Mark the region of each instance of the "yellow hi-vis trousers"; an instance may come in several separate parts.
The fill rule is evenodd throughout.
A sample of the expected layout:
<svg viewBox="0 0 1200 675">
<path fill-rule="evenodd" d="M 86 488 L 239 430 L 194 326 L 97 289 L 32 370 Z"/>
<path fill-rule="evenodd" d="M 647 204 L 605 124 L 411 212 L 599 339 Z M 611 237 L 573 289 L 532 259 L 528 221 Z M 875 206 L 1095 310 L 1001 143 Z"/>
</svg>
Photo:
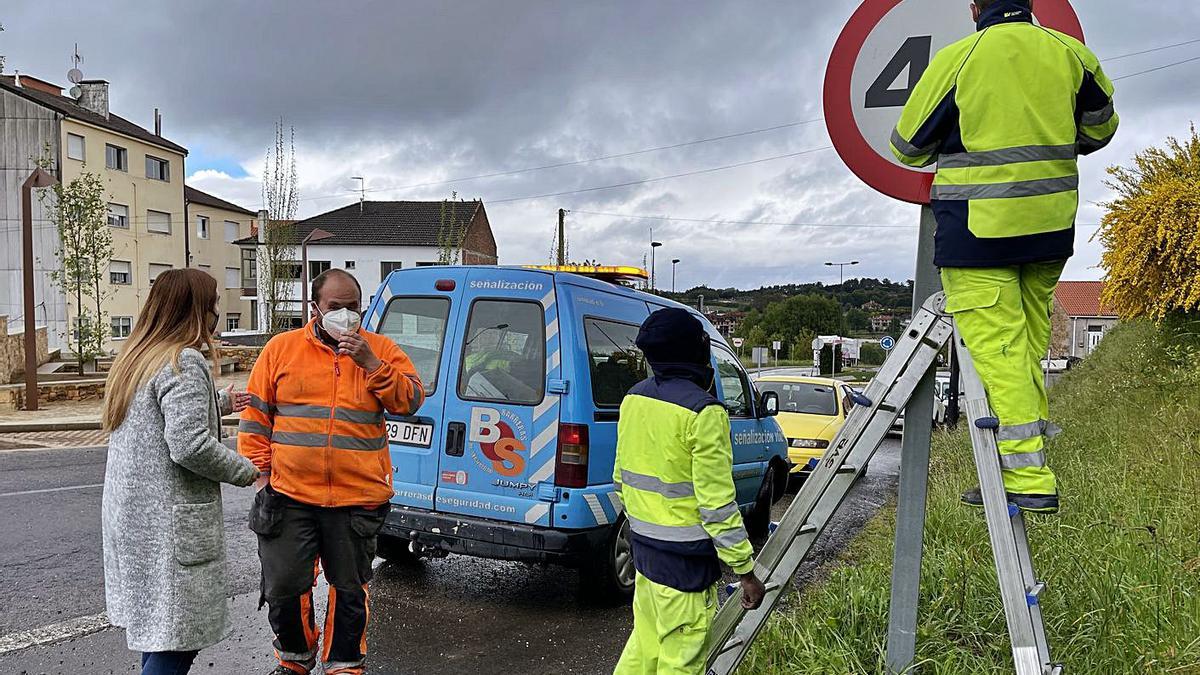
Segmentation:
<svg viewBox="0 0 1200 675">
<path fill-rule="evenodd" d="M 1055 477 L 1046 464 L 1043 438 L 1058 431 L 1048 420 L 1048 405 L 1041 360 L 1046 356 L 1050 339 L 1054 292 L 1066 260 L 992 268 L 942 268 L 941 275 L 947 299 L 947 312 L 952 314 L 986 390 L 991 408 L 999 419 L 998 443 L 1005 488 L 1011 494 L 1057 495 Z"/>
<path fill-rule="evenodd" d="M 717 594 L 715 585 L 703 591 L 685 592 L 653 582 L 638 573 L 636 577 L 633 606 L 634 628 L 614 671 L 614 675 L 704 675 L 707 655 L 707 641 L 711 624 L 717 608 Z"/>
</svg>

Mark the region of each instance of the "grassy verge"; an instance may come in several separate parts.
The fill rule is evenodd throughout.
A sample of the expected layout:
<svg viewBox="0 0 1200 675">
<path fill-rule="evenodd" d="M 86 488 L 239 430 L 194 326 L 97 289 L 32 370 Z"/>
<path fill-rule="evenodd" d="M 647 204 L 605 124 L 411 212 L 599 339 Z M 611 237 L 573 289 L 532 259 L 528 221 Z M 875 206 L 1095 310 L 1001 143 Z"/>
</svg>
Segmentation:
<svg viewBox="0 0 1200 675">
<path fill-rule="evenodd" d="M 1052 391 L 1052 414 L 1068 432 L 1050 442 L 1048 451 L 1065 503 L 1060 516 L 1030 518 L 1030 537 L 1036 570 L 1050 584 L 1042 603 L 1053 656 L 1074 673 L 1200 673 L 1200 343 L 1197 322 L 1159 329 L 1144 323 L 1129 323 L 1112 332 L 1095 354 L 1065 377 Z M 976 482 L 969 441 L 962 433 L 937 435 L 934 442 L 923 567 L 917 657 L 921 673 L 1012 673 L 1011 656 L 986 527 L 981 513 L 958 505 L 958 492 Z M 827 581 L 808 590 L 789 610 L 778 613 L 757 643 L 743 671 L 749 673 L 884 673 L 894 510 L 887 509 L 850 545 L 844 564 L 831 568 Z"/>
</svg>

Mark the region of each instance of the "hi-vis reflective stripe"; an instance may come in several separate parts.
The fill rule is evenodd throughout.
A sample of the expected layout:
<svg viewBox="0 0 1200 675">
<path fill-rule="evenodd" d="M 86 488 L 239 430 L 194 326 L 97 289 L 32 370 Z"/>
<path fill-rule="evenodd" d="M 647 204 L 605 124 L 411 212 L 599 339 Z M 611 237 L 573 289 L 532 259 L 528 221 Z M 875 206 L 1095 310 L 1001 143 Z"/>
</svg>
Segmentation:
<svg viewBox="0 0 1200 675">
<path fill-rule="evenodd" d="M 902 137 L 898 129 L 894 129 L 891 138 L 891 143 L 902 153 L 911 158 L 919 158 L 930 154 L 937 148 L 936 144 L 931 145 L 924 148 L 918 148 Z"/>
<path fill-rule="evenodd" d="M 722 523 L 738 512 L 738 506 L 735 501 L 714 510 L 703 508 L 699 509 L 701 520 L 706 523 Z"/>
<path fill-rule="evenodd" d="M 1062 429 L 1055 424 L 1046 420 L 1039 420 L 1031 423 L 1019 425 L 1001 426 L 997 432 L 997 441 L 1011 441 L 1024 440 L 1041 436 L 1052 438 L 1061 433 Z"/>
<path fill-rule="evenodd" d="M 363 424 L 382 424 L 384 421 L 384 415 L 382 411 L 368 411 L 338 407 L 335 409 L 334 416 L 337 420 Z"/>
<path fill-rule="evenodd" d="M 282 404 L 276 406 L 276 414 L 280 416 L 304 418 L 312 418 L 321 419 L 328 418 L 330 414 L 330 410 L 329 406 Z"/>
<path fill-rule="evenodd" d="M 328 438 L 325 434 L 292 432 L 282 431 L 274 431 L 271 437 L 272 442 L 282 444 L 306 447 L 325 447 Z"/>
<path fill-rule="evenodd" d="M 409 401 L 412 413 L 423 404 L 425 396 L 423 386 L 418 378 L 410 375 L 406 375 L 413 389 L 412 394 Z"/>
<path fill-rule="evenodd" d="M 1046 460 L 1044 452 L 1027 453 L 1001 454 L 999 457 L 1001 469 L 1008 470 L 1033 467 L 1040 468 L 1046 466 Z"/>
<path fill-rule="evenodd" d="M 249 406 L 269 415 L 272 411 L 270 406 L 258 396 L 250 394 Z"/>
<path fill-rule="evenodd" d="M 938 161 L 938 169 L 967 168 L 972 167 L 995 166 L 1038 161 L 1063 160 L 1075 159 L 1077 152 L 1076 144 L 1072 143 L 1067 145 L 1045 146 L 1026 146 L 987 151 L 957 153 L 940 155 Z"/>
<path fill-rule="evenodd" d="M 621 483 L 626 486 L 650 492 L 654 492 L 668 498 L 678 498 L 694 496 L 694 485 L 690 482 L 670 483 L 664 482 L 657 477 L 636 473 L 622 469 L 621 474 Z"/>
<path fill-rule="evenodd" d="M 931 199 L 944 201 L 957 200 L 1016 198 L 1052 194 L 1076 190 L 1079 182 L 1078 175 L 1061 177 L 1004 183 L 964 185 L 954 185 L 934 184 L 931 189 Z"/>
<path fill-rule="evenodd" d="M 352 436 L 338 435 L 333 435 L 330 439 L 330 446 L 337 449 L 354 450 L 371 451 L 384 450 L 387 446 L 387 437 L 383 436 L 370 438 L 361 438 Z"/>
<path fill-rule="evenodd" d="M 276 407 L 276 415 L 284 417 L 308 418 L 315 419 L 327 419 L 330 415 L 330 406 L 281 404 Z M 344 421 L 365 424 L 383 424 L 385 415 L 380 411 L 368 411 L 338 407 L 333 410 L 334 419 Z"/>
<path fill-rule="evenodd" d="M 1115 113 L 1114 104 L 1110 101 L 1105 107 L 1097 111 L 1084 112 L 1081 116 L 1081 124 L 1084 126 L 1097 126 L 1106 123 L 1112 118 Z"/>
<path fill-rule="evenodd" d="M 255 434 L 267 437 L 269 438 L 271 434 L 271 429 L 265 425 L 257 422 L 246 420 L 241 420 L 239 423 L 239 432 L 244 433 Z"/>
<path fill-rule="evenodd" d="M 720 548 L 730 548 L 748 540 L 748 534 L 744 527 L 740 527 L 735 530 L 723 533 L 713 538 L 714 544 Z"/>
<path fill-rule="evenodd" d="M 294 446 L 322 448 L 328 445 L 333 448 L 349 450 L 378 451 L 386 448 L 387 439 L 385 436 L 370 438 L 360 438 L 351 436 L 339 435 L 326 436 L 325 434 L 278 431 L 274 431 L 271 435 L 271 441 L 275 443 Z"/>
<path fill-rule="evenodd" d="M 662 541 L 687 542 L 708 539 L 708 534 L 701 525 L 681 526 L 671 526 L 655 524 L 640 520 L 626 513 L 632 531 L 644 536 Z"/>
</svg>

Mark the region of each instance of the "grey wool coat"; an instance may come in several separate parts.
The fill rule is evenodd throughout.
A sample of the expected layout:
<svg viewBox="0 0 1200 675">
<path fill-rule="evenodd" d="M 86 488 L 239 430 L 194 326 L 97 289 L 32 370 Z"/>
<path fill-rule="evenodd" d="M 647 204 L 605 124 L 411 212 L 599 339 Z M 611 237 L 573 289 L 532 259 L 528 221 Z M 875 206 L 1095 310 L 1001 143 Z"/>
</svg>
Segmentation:
<svg viewBox="0 0 1200 675">
<path fill-rule="evenodd" d="M 221 641 L 229 632 L 225 545 L 220 482 L 249 486 L 258 474 L 253 464 L 220 442 L 220 413 L 229 411 L 228 396 L 216 392 L 209 366 L 200 352 L 191 348 L 182 350 L 176 371 L 169 363 L 136 392 L 123 422 L 111 435 L 103 493 L 102 522 L 106 602 L 110 622 L 126 629 L 128 648 L 141 652 L 198 650 Z"/>
</svg>

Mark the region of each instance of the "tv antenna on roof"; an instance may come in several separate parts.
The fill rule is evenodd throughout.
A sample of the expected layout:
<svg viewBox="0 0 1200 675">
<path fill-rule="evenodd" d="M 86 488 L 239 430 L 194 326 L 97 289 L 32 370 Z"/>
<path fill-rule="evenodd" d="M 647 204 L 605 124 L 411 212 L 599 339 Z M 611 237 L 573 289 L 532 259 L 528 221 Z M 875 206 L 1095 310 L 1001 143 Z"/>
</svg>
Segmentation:
<svg viewBox="0 0 1200 675">
<path fill-rule="evenodd" d="M 360 194 L 360 215 L 363 211 L 363 206 L 365 199 L 365 178 L 361 176 L 353 176 L 350 180 L 358 180 L 360 184 L 359 188 Z"/>
<path fill-rule="evenodd" d="M 81 88 L 77 85 L 83 80 L 83 73 L 78 67 L 83 60 L 78 51 L 78 45 L 76 42 L 72 59 L 74 66 L 67 72 L 67 79 L 74 85 L 69 92 L 72 98 L 78 99 L 82 92 Z"/>
</svg>

